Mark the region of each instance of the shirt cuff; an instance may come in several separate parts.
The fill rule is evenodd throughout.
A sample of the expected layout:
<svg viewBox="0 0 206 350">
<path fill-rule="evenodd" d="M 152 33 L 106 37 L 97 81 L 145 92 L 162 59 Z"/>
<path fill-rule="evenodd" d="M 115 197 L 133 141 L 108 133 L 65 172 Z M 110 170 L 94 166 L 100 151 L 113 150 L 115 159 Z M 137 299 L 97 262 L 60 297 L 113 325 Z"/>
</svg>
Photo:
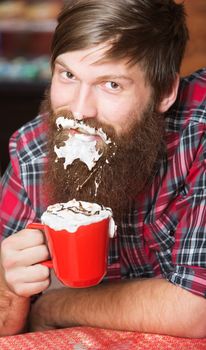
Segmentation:
<svg viewBox="0 0 206 350">
<path fill-rule="evenodd" d="M 171 273 L 166 276 L 167 280 L 178 286 L 179 286 L 199 296 L 205 297 L 206 299 L 206 268 L 205 268 L 194 266 L 175 265 L 174 269 Z"/>
</svg>

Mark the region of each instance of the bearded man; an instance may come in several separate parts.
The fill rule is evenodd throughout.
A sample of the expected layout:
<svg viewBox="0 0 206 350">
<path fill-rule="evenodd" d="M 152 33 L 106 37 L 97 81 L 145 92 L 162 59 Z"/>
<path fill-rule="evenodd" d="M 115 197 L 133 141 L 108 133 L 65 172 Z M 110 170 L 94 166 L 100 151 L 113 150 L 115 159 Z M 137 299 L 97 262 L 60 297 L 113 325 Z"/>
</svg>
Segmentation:
<svg viewBox="0 0 206 350">
<path fill-rule="evenodd" d="M 4 238 L 1 245 L 1 287 L 11 305 L 8 309 L 8 325 L 3 327 L 2 334 L 21 331 L 25 325 L 30 297 L 45 291 L 32 306 L 30 317 L 30 331 L 83 325 L 124 330 L 131 330 L 187 337 L 206 337 L 206 305 L 205 222 L 206 218 L 205 173 L 205 93 L 206 71 L 201 70 L 180 81 L 179 76 L 180 67 L 188 36 L 183 5 L 177 4 L 172 0 L 69 0 L 60 14 L 52 45 L 52 80 L 39 116 L 16 132 L 10 140 L 11 163 L 1 182 L 1 233 Z M 111 208 L 117 227 L 116 237 L 111 240 L 107 275 L 102 283 L 92 288 L 75 289 L 61 286 L 47 290 L 51 281 L 48 267 L 41 265 L 41 261 L 48 259 L 49 255 L 42 231 L 24 228 L 29 222 L 39 220 L 47 205 L 74 199 L 95 202 Z M 22 312 L 18 324 L 11 321 L 16 309 L 11 302 L 15 300 Z"/>
</svg>

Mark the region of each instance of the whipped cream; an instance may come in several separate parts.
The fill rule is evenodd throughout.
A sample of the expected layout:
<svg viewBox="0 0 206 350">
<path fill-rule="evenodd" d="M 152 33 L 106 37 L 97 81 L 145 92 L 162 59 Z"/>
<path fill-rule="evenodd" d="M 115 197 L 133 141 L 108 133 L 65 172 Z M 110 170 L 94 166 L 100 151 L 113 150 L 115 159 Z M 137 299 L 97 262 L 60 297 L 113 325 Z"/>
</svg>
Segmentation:
<svg viewBox="0 0 206 350">
<path fill-rule="evenodd" d="M 111 139 L 109 138 L 108 137 L 105 132 L 103 132 L 102 128 L 96 129 L 96 128 L 85 125 L 84 121 L 80 121 L 72 119 L 69 119 L 62 116 L 61 116 L 57 118 L 56 123 L 57 127 L 60 128 L 62 127 L 64 129 L 78 129 L 84 133 L 87 134 L 92 135 L 96 135 L 101 137 L 103 141 L 107 144 L 111 143 Z"/>
<path fill-rule="evenodd" d="M 89 170 L 91 170 L 99 159 L 101 157 L 102 153 L 96 150 L 96 143 L 98 143 L 94 140 L 86 140 L 79 138 L 76 134 L 72 136 L 72 137 L 65 141 L 65 144 L 59 148 L 56 146 L 54 146 L 54 150 L 58 158 L 65 158 L 64 165 L 64 169 L 66 169 L 68 165 L 72 164 L 74 160 L 79 159 L 84 163 L 86 164 Z"/>
<path fill-rule="evenodd" d="M 99 136 L 107 144 L 111 142 L 111 141 L 103 131 L 101 128 L 98 129 L 85 125 L 83 121 L 79 121 L 62 117 L 57 117 L 56 123 L 59 130 L 60 128 L 67 129 L 78 129 L 79 133 L 76 133 L 72 135 L 69 135 L 68 140 L 65 141 L 63 146 L 60 147 L 54 146 L 54 150 L 58 158 L 65 158 L 64 165 L 65 170 L 66 167 L 74 162 L 74 160 L 79 159 L 86 164 L 90 172 L 94 166 L 99 159 L 103 153 L 96 149 L 97 142 L 93 136 Z"/>
<path fill-rule="evenodd" d="M 41 219 L 42 223 L 47 225 L 56 230 L 66 230 L 72 233 L 76 232 L 79 227 L 82 226 L 87 225 L 101 221 L 104 219 L 109 218 L 109 237 L 114 237 L 116 226 L 112 217 L 112 209 L 101 206 L 99 204 L 82 201 L 77 201 L 74 199 L 65 203 L 58 203 L 54 205 L 49 206 L 46 211 L 42 214 Z"/>
</svg>

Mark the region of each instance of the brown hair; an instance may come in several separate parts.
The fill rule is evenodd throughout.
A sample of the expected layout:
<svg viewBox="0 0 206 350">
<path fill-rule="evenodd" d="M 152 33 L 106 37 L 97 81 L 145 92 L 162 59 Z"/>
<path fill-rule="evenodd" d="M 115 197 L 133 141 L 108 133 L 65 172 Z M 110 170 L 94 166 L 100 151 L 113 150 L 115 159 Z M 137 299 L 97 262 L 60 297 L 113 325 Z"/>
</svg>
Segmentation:
<svg viewBox="0 0 206 350">
<path fill-rule="evenodd" d="M 184 8 L 183 4 L 177 4 L 172 0 L 68 0 L 58 18 L 58 24 L 53 38 L 51 63 L 53 67 L 56 57 L 61 54 L 66 52 L 83 49 L 108 41 L 112 41 L 112 46 L 106 53 L 106 58 L 118 59 L 127 58 L 129 63 L 133 64 L 140 62 L 144 70 L 146 78 L 151 85 L 154 91 L 154 95 L 157 102 L 166 93 L 170 91 L 177 72 L 179 72 L 186 45 L 188 38 L 188 32 L 186 24 Z"/>
</svg>

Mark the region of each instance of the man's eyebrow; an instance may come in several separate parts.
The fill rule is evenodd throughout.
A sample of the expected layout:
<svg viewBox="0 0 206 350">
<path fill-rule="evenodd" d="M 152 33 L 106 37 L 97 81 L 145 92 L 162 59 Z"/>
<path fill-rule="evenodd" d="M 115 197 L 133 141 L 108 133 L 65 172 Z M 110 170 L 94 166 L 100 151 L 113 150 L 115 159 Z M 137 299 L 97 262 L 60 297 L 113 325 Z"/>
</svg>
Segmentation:
<svg viewBox="0 0 206 350">
<path fill-rule="evenodd" d="M 55 64 L 59 64 L 63 66 L 66 70 L 70 71 L 70 69 L 62 60 L 58 58 L 58 59 L 55 60 Z"/>
<path fill-rule="evenodd" d="M 103 75 L 98 77 L 98 80 L 110 81 L 113 80 L 126 80 L 132 82 L 133 80 L 133 79 L 125 75 L 121 75 L 120 73 L 120 75 L 116 74 L 117 75 L 111 74 L 107 74 L 109 75 Z"/>
<path fill-rule="evenodd" d="M 98 77 L 97 76 L 97 80 L 103 80 L 107 81 L 116 80 L 126 80 L 132 83 L 133 79 L 126 75 L 122 74 L 105 74 L 107 75 L 102 75 Z M 68 66 L 60 59 L 59 58 L 55 60 L 55 63 L 58 64 L 62 65 L 67 71 L 72 72 L 72 69 Z"/>
</svg>

